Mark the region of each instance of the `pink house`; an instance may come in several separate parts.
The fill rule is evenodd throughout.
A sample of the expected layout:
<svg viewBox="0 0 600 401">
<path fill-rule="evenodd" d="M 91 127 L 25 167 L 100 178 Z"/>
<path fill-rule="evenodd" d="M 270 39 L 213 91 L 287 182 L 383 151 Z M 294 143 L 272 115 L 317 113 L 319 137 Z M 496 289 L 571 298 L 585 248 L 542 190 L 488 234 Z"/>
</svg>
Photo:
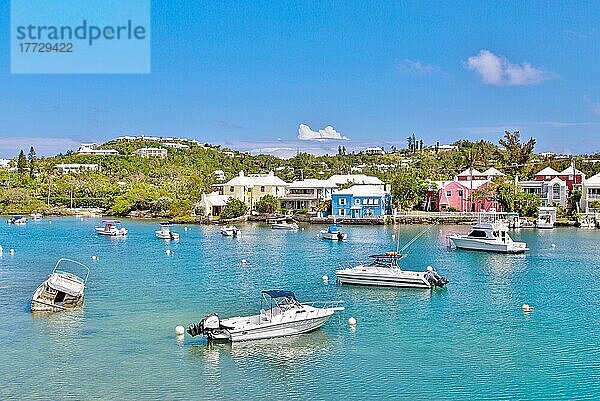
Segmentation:
<svg viewBox="0 0 600 401">
<path fill-rule="evenodd" d="M 472 194 L 484 191 L 492 181 L 492 178 L 505 175 L 493 167 L 481 173 L 475 169 L 468 169 L 462 172 L 452 181 L 435 181 L 438 189 L 435 205 L 436 209 L 441 211 L 448 210 L 475 212 L 488 211 L 493 208 L 498 209 L 498 204 L 495 200 L 482 197 L 476 199 L 472 199 Z"/>
</svg>

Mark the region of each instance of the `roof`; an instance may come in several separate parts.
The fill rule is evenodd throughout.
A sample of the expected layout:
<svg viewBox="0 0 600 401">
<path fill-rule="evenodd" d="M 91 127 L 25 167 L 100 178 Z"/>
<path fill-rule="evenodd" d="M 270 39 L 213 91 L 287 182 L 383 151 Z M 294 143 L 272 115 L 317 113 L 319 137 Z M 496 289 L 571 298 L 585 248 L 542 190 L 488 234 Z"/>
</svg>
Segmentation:
<svg viewBox="0 0 600 401">
<path fill-rule="evenodd" d="M 570 165 L 569 167 L 563 170 L 560 174 L 563 175 L 582 175 L 583 173 L 575 168 L 573 165 Z"/>
<path fill-rule="evenodd" d="M 504 176 L 506 175 L 495 168 L 494 167 L 490 167 L 482 173 L 483 175 L 490 176 Z"/>
<path fill-rule="evenodd" d="M 379 178 L 362 174 L 347 174 L 345 175 L 333 175 L 329 178 L 327 180 L 329 183 L 335 185 L 335 186 L 348 183 L 348 182 L 356 184 L 371 185 L 382 185 L 384 184 Z"/>
<path fill-rule="evenodd" d="M 253 174 L 245 176 L 243 172 L 240 172 L 240 175 L 236 176 L 223 185 L 236 186 L 249 186 L 262 185 L 281 186 L 285 186 L 290 185 L 272 173 L 266 174 Z"/>
<path fill-rule="evenodd" d="M 227 202 L 231 196 L 227 195 L 221 195 L 217 192 L 212 192 L 214 193 L 207 194 L 203 194 L 203 200 L 205 200 L 213 206 L 219 207 L 220 206 L 225 206 Z"/>
<path fill-rule="evenodd" d="M 471 169 L 468 168 L 457 175 L 459 176 L 469 176 L 480 175 L 484 175 L 476 169 L 475 168 Z"/>
<path fill-rule="evenodd" d="M 545 168 L 537 173 L 536 172 L 536 176 L 540 176 L 542 175 L 544 176 L 559 175 L 560 173 L 550 167 L 547 167 Z"/>
<path fill-rule="evenodd" d="M 586 186 L 591 185 L 600 185 L 600 173 L 597 174 L 585 180 L 585 184 Z"/>
<path fill-rule="evenodd" d="M 351 187 L 346 189 L 335 191 L 332 195 L 343 195 L 362 196 L 366 196 L 379 197 L 384 196 L 388 193 L 378 185 L 354 185 Z"/>
<path fill-rule="evenodd" d="M 264 290 L 260 293 L 270 296 L 271 298 L 275 298 L 290 297 L 296 299 L 295 295 L 292 291 L 282 290 Z"/>
<path fill-rule="evenodd" d="M 299 180 L 293 181 L 290 185 L 289 183 L 289 188 L 335 188 L 336 185 L 327 180 L 311 179 L 307 179 L 303 180 Z"/>
</svg>

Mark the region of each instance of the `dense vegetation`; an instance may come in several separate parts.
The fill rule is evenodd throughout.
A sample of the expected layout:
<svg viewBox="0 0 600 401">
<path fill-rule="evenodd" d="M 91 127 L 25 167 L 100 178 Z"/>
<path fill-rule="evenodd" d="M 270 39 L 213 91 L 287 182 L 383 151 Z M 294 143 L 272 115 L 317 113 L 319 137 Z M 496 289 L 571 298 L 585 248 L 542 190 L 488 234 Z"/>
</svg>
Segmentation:
<svg viewBox="0 0 600 401">
<path fill-rule="evenodd" d="M 135 150 L 144 147 L 159 147 L 160 143 L 148 141 L 125 142 L 113 141 L 104 143 L 101 148 L 118 150 L 119 156 L 84 156 L 69 152 L 52 157 L 37 157 L 32 147 L 27 154 L 23 151 L 13 160 L 15 171 L 0 170 L 0 213 L 60 213 L 69 207 L 102 207 L 110 214 L 125 215 L 137 211 L 144 211 L 158 217 L 190 218 L 203 192 L 212 192 L 217 181 L 216 170 L 222 170 L 228 180 L 243 170 L 247 173 L 264 173 L 271 171 L 287 182 L 303 178 L 327 178 L 333 174 L 363 173 L 376 176 L 391 184 L 394 206 L 405 210 L 423 207 L 424 193 L 433 189 L 432 180 L 451 180 L 456 174 L 466 168 L 484 169 L 493 165 L 507 174 L 506 179 L 495 183 L 489 190 L 476 196 L 495 197 L 506 210 L 514 210 L 530 214 L 537 208 L 536 199 L 521 192 L 514 186 L 514 178 L 527 179 L 544 167 L 549 166 L 560 171 L 570 164 L 572 160 L 561 158 L 541 158 L 533 153 L 535 139 L 522 143 L 518 132 L 506 132 L 498 146 L 489 142 L 457 141 L 457 151 L 438 151 L 437 146 L 428 148 L 414 138 L 409 138 L 408 149 L 393 149 L 384 155 L 368 155 L 360 153 L 348 153 L 341 147 L 336 155 L 315 156 L 304 152 L 286 160 L 267 155 L 254 156 L 211 145 L 200 146 L 190 143 L 187 149 L 170 149 L 166 159 L 147 159 L 134 155 Z M 60 174 L 55 167 L 59 163 L 98 164 L 101 170 L 67 174 Z M 600 171 L 600 163 L 586 162 L 582 156 L 574 159 L 578 168 L 590 176 Z M 256 204 L 265 211 L 278 210 L 270 198 Z M 238 204 L 231 215 L 240 213 Z"/>
</svg>

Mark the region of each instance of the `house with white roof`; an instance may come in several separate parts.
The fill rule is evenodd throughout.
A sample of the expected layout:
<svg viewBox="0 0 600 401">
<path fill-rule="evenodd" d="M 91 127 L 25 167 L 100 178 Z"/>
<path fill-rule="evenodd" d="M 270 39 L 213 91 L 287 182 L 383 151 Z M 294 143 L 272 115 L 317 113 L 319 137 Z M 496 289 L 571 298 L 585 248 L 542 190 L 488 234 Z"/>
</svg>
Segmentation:
<svg viewBox="0 0 600 401">
<path fill-rule="evenodd" d="M 600 211 L 600 207 L 593 207 L 600 204 L 600 173 L 599 173 L 587 179 L 586 179 L 583 185 L 582 198 L 581 205 L 582 203 L 582 210 L 586 213 L 594 213 Z"/>
<path fill-rule="evenodd" d="M 141 148 L 136 150 L 135 153 L 137 155 L 144 158 L 166 158 L 168 153 L 167 149 L 163 148 L 145 147 L 146 148 Z"/>
<path fill-rule="evenodd" d="M 339 187 L 339 186 L 348 184 L 367 185 L 378 185 L 383 189 L 385 185 L 379 178 L 362 174 L 348 174 L 346 175 L 333 175 L 326 180 L 331 184 Z"/>
<path fill-rule="evenodd" d="M 225 174 L 223 170 L 217 170 L 213 171 L 213 173 L 216 177 L 217 181 L 225 181 Z"/>
<path fill-rule="evenodd" d="M 275 175 L 272 171 L 268 174 L 250 174 L 246 176 L 242 170 L 239 175 L 223 184 L 217 184 L 213 186 L 220 189 L 222 195 L 231 196 L 244 202 L 252 209 L 255 203 L 265 195 L 270 194 L 278 198 L 282 198 L 286 193 L 286 189 L 289 184 L 285 182 Z"/>
<path fill-rule="evenodd" d="M 567 206 L 569 193 L 574 190 L 581 190 L 585 179 L 585 174 L 575 168 L 573 162 L 569 167 L 559 172 L 549 166 L 536 173 L 533 180 L 525 181 L 519 181 L 518 184 L 525 192 L 533 194 L 541 198 L 542 206 L 551 206 L 555 204 L 563 206 Z"/>
<path fill-rule="evenodd" d="M 309 211 L 315 208 L 319 202 L 330 200 L 333 192 L 338 186 L 327 180 L 311 179 L 306 179 L 304 180 L 297 180 L 291 183 L 287 188 L 286 194 L 281 199 L 282 208 L 290 210 L 295 210 L 304 209 Z"/>
<path fill-rule="evenodd" d="M 391 214 L 391 199 L 390 192 L 378 185 L 354 185 L 349 188 L 335 191 L 332 195 L 332 215 L 340 217 L 360 218 L 377 217 Z"/>
<path fill-rule="evenodd" d="M 219 194 L 218 192 L 213 192 L 209 194 L 203 193 L 200 202 L 200 206 L 205 210 L 206 215 L 209 219 L 214 216 L 219 216 L 223 208 L 231 196 Z"/>
<path fill-rule="evenodd" d="M 86 171 L 100 171 L 100 168 L 98 164 L 66 164 L 62 163 L 54 166 L 61 174 L 80 173 Z"/>
<path fill-rule="evenodd" d="M 76 153 L 79 155 L 105 156 L 118 155 L 118 151 L 113 149 L 98 149 L 97 144 L 81 144 L 79 148 Z"/>
<path fill-rule="evenodd" d="M 9 169 L 10 167 L 11 160 L 9 159 L 0 159 L 0 168 L 3 169 Z"/>
<path fill-rule="evenodd" d="M 364 153 L 370 155 L 381 155 L 385 154 L 385 150 L 383 148 L 379 147 L 370 147 L 365 149 Z"/>
</svg>

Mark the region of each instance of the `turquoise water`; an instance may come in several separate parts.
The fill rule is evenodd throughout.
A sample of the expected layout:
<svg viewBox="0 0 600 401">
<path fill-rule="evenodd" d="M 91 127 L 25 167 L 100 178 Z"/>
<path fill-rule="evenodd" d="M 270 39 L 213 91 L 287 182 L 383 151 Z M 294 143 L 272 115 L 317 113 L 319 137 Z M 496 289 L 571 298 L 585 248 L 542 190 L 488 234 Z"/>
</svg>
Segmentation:
<svg viewBox="0 0 600 401">
<path fill-rule="evenodd" d="M 31 222 L 25 226 L 0 225 L 0 241 L 5 253 L 0 259 L 0 399 L 56 400 L 159 399 L 373 399 L 390 398 L 420 400 L 501 399 L 505 400 L 596 399 L 600 396 L 600 230 L 557 229 L 550 231 L 521 231 L 512 238 L 527 241 L 532 251 L 525 256 L 510 256 L 449 250 L 444 237 L 452 232 L 469 230 L 467 226 L 434 226 L 412 246 L 403 266 L 420 270 L 431 264 L 450 279 L 447 289 L 434 291 L 336 286 L 334 271 L 340 261 L 363 259 L 368 254 L 394 249 L 393 227 L 345 227 L 351 241 L 336 244 L 316 238 L 320 227 L 307 226 L 300 232 L 277 231 L 258 224 L 239 225 L 243 232 L 239 238 L 220 237 L 218 227 L 176 226 L 182 240 L 169 244 L 154 237 L 155 222 L 124 221 L 131 234 L 126 238 L 103 238 L 93 234 L 94 219 L 63 218 Z M 186 336 L 184 342 L 176 340 L 174 326 L 187 325 L 216 310 L 223 316 L 255 313 L 259 306 L 259 290 L 270 288 L 292 289 L 301 300 L 344 300 L 347 310 L 317 331 L 298 337 L 230 345 L 207 345 L 204 339 Z M 86 262 L 91 270 L 83 310 L 33 316 L 29 311 L 30 296 L 62 256 Z M 399 226 L 401 242 L 406 242 L 424 228 L 416 226 Z M 525 302 L 536 306 L 534 313 L 524 314 L 519 306 Z M 353 315 L 359 322 L 354 330 L 345 321 Z M 320 279 L 325 273 L 331 278 L 328 286 Z M 250 265 L 243 267 L 239 260 L 247 259 Z"/>
</svg>

